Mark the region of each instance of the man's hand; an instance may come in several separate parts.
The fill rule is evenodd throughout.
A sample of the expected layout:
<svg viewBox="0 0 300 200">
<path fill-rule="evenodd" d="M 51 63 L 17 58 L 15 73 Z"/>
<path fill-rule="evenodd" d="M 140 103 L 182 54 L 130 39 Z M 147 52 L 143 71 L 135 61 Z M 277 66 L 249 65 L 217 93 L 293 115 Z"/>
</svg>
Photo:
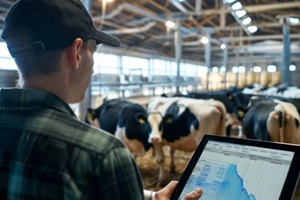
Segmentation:
<svg viewBox="0 0 300 200">
<path fill-rule="evenodd" d="M 154 198 L 151 200 L 168 200 L 172 197 L 171 196 L 175 189 L 178 182 L 179 181 L 171 181 L 169 184 L 162 189 L 156 192 Z M 185 196 L 184 199 L 185 200 L 197 200 L 201 197 L 202 193 L 202 189 L 200 188 L 198 188 L 193 191 Z"/>
<path fill-rule="evenodd" d="M 202 189 L 200 188 L 198 188 L 196 189 L 185 196 L 183 200 L 198 200 L 202 195 Z"/>
</svg>

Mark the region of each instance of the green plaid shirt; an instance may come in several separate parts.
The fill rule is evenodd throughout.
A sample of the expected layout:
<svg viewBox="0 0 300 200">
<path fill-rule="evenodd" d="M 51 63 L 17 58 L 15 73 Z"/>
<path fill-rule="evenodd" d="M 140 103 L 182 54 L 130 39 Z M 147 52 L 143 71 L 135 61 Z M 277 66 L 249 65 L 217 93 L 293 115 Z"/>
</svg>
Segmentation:
<svg viewBox="0 0 300 200">
<path fill-rule="evenodd" d="M 128 199 L 135 200 L 144 199 L 141 176 L 133 158 L 130 153 L 119 140 L 106 133 L 81 122 L 67 104 L 54 95 L 41 91 L 29 89 L 0 89 L 0 199 L 21 200 L 25 199 L 36 200 L 82 199 L 90 200 L 97 199 L 124 200 Z"/>
</svg>

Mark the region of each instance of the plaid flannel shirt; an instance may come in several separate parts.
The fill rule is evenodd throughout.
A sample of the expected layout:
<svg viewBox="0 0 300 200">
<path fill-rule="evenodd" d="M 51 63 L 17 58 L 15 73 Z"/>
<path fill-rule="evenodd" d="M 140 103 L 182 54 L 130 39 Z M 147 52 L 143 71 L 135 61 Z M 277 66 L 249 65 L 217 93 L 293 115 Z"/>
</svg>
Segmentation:
<svg viewBox="0 0 300 200">
<path fill-rule="evenodd" d="M 75 199 L 90 200 L 97 199 L 124 200 L 129 199 L 133 200 L 144 199 L 142 182 L 140 173 L 131 154 L 120 141 L 109 134 L 92 127 L 80 121 L 68 105 L 56 96 L 42 91 L 30 89 L 0 89 L 0 199 L 20 200 Z"/>
</svg>

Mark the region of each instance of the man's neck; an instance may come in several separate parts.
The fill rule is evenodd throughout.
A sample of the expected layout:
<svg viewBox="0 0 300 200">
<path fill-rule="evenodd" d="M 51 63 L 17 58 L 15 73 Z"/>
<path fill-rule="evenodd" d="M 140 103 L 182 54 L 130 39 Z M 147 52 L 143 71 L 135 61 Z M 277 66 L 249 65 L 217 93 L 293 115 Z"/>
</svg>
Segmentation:
<svg viewBox="0 0 300 200">
<path fill-rule="evenodd" d="M 23 85 L 22 88 L 29 88 L 41 90 L 54 94 L 66 102 L 68 102 L 68 98 L 69 94 L 68 91 L 68 86 L 66 78 L 66 76 L 59 76 L 59 74 L 57 74 L 53 76 L 41 76 L 32 78 L 28 80 L 25 80 Z"/>
</svg>

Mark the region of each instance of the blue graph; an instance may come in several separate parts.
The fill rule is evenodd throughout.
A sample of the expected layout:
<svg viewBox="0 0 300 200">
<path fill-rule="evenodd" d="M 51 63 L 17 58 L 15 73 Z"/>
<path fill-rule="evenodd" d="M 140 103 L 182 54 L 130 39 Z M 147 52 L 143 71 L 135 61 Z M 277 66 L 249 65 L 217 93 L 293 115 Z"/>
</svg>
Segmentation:
<svg viewBox="0 0 300 200">
<path fill-rule="evenodd" d="M 204 190 L 201 200 L 256 200 L 253 194 L 248 194 L 247 190 L 244 187 L 242 178 L 238 174 L 237 170 L 237 166 L 234 164 L 216 163 L 207 161 L 202 163 L 195 167 L 194 172 L 190 177 L 182 194 L 182 196 L 178 199 L 182 199 L 184 195 L 190 192 L 191 188 L 200 187 Z"/>
<path fill-rule="evenodd" d="M 230 164 L 228 167 L 225 177 L 220 185 L 217 196 L 221 198 L 217 199 L 224 200 L 230 199 L 233 200 L 255 200 L 255 197 L 247 192 L 243 185 L 243 180 L 238 174 L 237 170 L 236 165 Z"/>
<path fill-rule="evenodd" d="M 290 165 L 295 153 L 286 151 L 241 145 L 237 145 L 220 142 L 209 142 L 202 153 L 179 198 L 181 200 L 187 194 L 200 187 L 203 189 L 203 194 L 200 199 L 203 200 L 256 200 L 279 199 Z"/>
</svg>

